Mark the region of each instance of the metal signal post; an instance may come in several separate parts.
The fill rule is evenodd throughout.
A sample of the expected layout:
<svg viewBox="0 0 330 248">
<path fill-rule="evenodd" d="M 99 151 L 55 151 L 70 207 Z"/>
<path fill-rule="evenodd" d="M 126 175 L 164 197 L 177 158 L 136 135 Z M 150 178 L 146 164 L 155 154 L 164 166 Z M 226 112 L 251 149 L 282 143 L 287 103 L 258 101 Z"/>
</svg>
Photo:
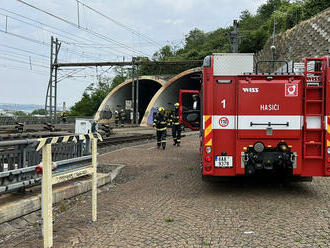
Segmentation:
<svg viewBox="0 0 330 248">
<path fill-rule="evenodd" d="M 47 91 L 45 103 L 45 107 L 46 113 L 50 116 L 51 120 L 55 119 L 56 121 L 57 117 L 57 76 L 58 64 L 57 66 L 58 60 L 58 55 L 60 50 L 61 44 L 56 37 L 56 39 L 54 39 L 52 35 L 51 39 L 51 43 L 50 64 L 50 76 Z"/>
</svg>

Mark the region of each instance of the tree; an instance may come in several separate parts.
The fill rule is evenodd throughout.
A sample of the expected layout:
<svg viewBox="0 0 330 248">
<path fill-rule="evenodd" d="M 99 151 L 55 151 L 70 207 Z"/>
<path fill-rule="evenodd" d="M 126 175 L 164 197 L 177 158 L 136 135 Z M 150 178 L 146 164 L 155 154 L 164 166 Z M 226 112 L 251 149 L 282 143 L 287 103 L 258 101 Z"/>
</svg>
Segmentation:
<svg viewBox="0 0 330 248">
<path fill-rule="evenodd" d="M 26 112 L 22 111 L 17 111 L 13 112 L 14 117 L 15 116 L 22 117 L 28 116 L 28 114 Z"/>
<path fill-rule="evenodd" d="M 153 59 L 159 61 L 164 61 L 164 60 L 169 58 L 175 56 L 175 51 L 173 51 L 173 48 L 169 45 L 167 45 L 163 47 L 153 55 Z"/>
<path fill-rule="evenodd" d="M 308 0 L 303 3 L 303 18 L 306 19 L 307 19 L 328 8 L 330 7 L 330 1 L 328 0 Z"/>
<path fill-rule="evenodd" d="M 127 79 L 130 75 L 131 74 L 128 69 L 126 69 L 122 67 L 117 67 L 113 70 L 115 70 L 116 75 L 112 80 L 110 87 L 110 91 L 123 82 L 127 80 Z"/>
<path fill-rule="evenodd" d="M 189 33 L 185 38 L 185 48 L 188 49 L 196 49 L 202 46 L 205 41 L 206 36 L 204 32 L 202 30 L 195 28 L 195 29 L 190 31 Z"/>
<path fill-rule="evenodd" d="M 36 109 L 32 111 L 31 114 L 32 115 L 47 115 L 48 112 L 44 109 Z"/>
<path fill-rule="evenodd" d="M 95 84 L 93 83 L 88 86 L 84 92 L 82 96 L 82 99 L 76 103 L 75 104 L 71 109 L 69 113 L 70 116 L 93 116 L 97 111 L 101 103 L 111 90 L 112 86 L 112 81 L 108 78 L 100 78 L 98 82 Z"/>
<path fill-rule="evenodd" d="M 257 16 L 265 20 L 269 19 L 274 12 L 275 11 L 279 9 L 281 5 L 289 4 L 291 3 L 287 0 L 268 0 L 267 3 L 264 4 L 259 7 L 257 11 Z"/>
</svg>

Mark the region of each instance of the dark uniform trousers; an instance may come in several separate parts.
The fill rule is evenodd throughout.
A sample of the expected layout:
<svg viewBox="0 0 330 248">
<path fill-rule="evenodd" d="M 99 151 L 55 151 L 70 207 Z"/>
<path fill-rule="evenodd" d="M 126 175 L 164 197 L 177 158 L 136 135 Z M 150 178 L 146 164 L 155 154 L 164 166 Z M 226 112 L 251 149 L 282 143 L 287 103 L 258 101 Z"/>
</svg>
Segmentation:
<svg viewBox="0 0 330 248">
<path fill-rule="evenodd" d="M 162 144 L 163 149 L 166 145 L 166 138 L 167 132 L 165 127 L 165 130 L 158 130 L 158 128 L 156 132 L 157 140 L 157 145 L 159 148 Z"/>
<path fill-rule="evenodd" d="M 122 128 L 124 126 L 126 118 L 126 113 L 125 112 L 121 112 L 120 114 L 121 124 Z"/>
<path fill-rule="evenodd" d="M 115 114 L 115 126 L 118 127 L 119 125 L 119 114 Z"/>
<path fill-rule="evenodd" d="M 174 143 L 175 144 L 180 144 L 181 142 L 181 127 L 179 121 L 179 114 L 177 109 L 176 108 L 173 112 L 172 117 L 172 119 L 171 117 L 173 123 L 172 126 L 172 135 Z"/>
<path fill-rule="evenodd" d="M 166 118 L 164 115 L 157 114 L 154 119 L 154 123 L 152 124 L 156 127 L 157 145 L 159 148 L 161 145 L 164 150 L 166 146 L 166 138 L 167 132 L 166 127 L 167 123 Z"/>
<path fill-rule="evenodd" d="M 172 129 L 172 135 L 174 143 L 179 144 L 181 143 L 181 128 L 180 124 L 176 125 L 177 124 L 173 124 Z"/>
</svg>

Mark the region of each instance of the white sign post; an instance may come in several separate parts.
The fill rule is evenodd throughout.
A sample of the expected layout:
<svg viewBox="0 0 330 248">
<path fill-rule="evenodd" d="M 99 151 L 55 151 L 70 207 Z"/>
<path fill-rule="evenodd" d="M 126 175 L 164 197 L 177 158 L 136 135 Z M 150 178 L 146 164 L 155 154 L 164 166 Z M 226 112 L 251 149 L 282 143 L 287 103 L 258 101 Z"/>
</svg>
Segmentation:
<svg viewBox="0 0 330 248">
<path fill-rule="evenodd" d="M 43 227 L 44 247 L 48 248 L 53 246 L 53 226 L 52 222 L 53 218 L 52 207 L 52 163 L 51 144 L 46 144 L 42 149 L 42 161 L 43 165 L 42 184 L 42 207 Z"/>
<path fill-rule="evenodd" d="M 44 239 L 44 248 L 49 248 L 53 247 L 53 219 L 52 202 L 53 204 L 52 195 L 52 185 L 62 182 L 70 180 L 76 178 L 87 175 L 92 175 L 92 221 L 97 221 L 97 141 L 98 139 L 102 140 L 101 136 L 97 134 L 98 138 L 95 138 L 93 134 L 88 134 L 90 135 L 69 136 L 49 138 L 39 139 L 39 145 L 37 149 L 38 150 L 42 148 L 42 195 L 41 193 L 42 201 L 43 235 Z M 87 168 L 86 167 L 55 176 L 52 175 L 52 155 L 51 146 L 52 144 L 61 142 L 75 141 L 77 136 L 80 139 L 91 139 L 92 143 L 92 166 Z"/>
</svg>

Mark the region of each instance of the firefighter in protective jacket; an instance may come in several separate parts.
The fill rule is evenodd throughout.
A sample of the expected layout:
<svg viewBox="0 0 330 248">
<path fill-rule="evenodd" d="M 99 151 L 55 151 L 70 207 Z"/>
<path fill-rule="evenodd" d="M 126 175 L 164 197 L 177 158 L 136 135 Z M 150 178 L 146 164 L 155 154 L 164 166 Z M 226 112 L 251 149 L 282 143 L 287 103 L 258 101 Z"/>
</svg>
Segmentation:
<svg viewBox="0 0 330 248">
<path fill-rule="evenodd" d="M 172 135 L 174 143 L 172 144 L 175 145 L 180 146 L 181 140 L 181 127 L 179 121 L 179 103 L 175 103 L 174 105 L 174 109 L 172 112 L 172 117 L 171 115 L 172 123 Z"/>
<path fill-rule="evenodd" d="M 119 125 L 119 118 L 120 120 L 119 112 L 116 110 L 114 114 L 115 122 L 115 126 L 118 127 Z"/>
<path fill-rule="evenodd" d="M 166 134 L 167 130 L 166 125 L 167 127 L 167 122 L 165 114 L 164 108 L 160 107 L 158 110 L 158 112 L 155 117 L 154 120 L 153 126 L 156 128 L 157 142 L 157 146 L 159 149 L 162 145 L 163 150 L 164 149 L 166 148 Z"/>
<path fill-rule="evenodd" d="M 172 118 L 172 111 L 171 111 L 166 115 L 167 121 L 167 127 L 170 128 L 171 128 L 173 123 Z"/>
<path fill-rule="evenodd" d="M 123 128 L 126 120 L 126 113 L 124 109 L 121 109 L 120 114 L 121 125 Z"/>
</svg>

